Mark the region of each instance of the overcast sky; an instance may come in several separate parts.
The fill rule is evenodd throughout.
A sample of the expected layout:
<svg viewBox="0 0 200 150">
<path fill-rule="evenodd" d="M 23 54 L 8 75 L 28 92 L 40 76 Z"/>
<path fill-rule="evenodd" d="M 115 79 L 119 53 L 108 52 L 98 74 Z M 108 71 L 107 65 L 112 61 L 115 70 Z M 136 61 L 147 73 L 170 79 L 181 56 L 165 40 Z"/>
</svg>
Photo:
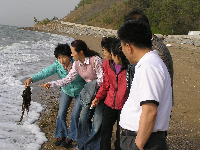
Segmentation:
<svg viewBox="0 0 200 150">
<path fill-rule="evenodd" d="M 55 16 L 59 18 L 59 20 L 71 12 L 69 11 L 73 11 L 75 7 L 82 0 L 0 0 L 0 24 L 4 25 L 8 25 L 22 27 L 31 27 L 35 24 L 34 21 L 34 17 L 39 21 L 40 21 L 46 18 L 51 19 Z"/>
</svg>

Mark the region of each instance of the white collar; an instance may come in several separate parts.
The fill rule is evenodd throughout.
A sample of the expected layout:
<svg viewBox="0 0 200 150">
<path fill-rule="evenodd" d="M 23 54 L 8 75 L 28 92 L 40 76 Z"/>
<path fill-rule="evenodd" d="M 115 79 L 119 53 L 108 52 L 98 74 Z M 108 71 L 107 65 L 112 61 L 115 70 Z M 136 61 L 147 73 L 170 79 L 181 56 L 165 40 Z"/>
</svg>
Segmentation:
<svg viewBox="0 0 200 150">
<path fill-rule="evenodd" d="M 145 54 L 139 61 L 136 65 L 135 68 L 139 68 L 148 58 L 149 56 L 157 54 L 156 55 L 158 54 L 156 50 L 152 50 L 154 51 L 151 51 Z"/>
<path fill-rule="evenodd" d="M 86 64 L 90 64 L 89 63 L 90 58 L 89 57 L 85 57 L 84 63 L 83 63 L 79 60 L 78 59 L 79 63 L 79 66 Z"/>
</svg>

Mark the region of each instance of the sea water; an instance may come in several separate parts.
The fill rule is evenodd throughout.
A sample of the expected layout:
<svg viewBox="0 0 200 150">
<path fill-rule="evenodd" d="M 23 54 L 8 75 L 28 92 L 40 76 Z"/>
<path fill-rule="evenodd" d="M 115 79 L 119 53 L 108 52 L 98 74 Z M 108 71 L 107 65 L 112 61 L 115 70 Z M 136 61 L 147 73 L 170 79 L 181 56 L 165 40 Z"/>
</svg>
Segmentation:
<svg viewBox="0 0 200 150">
<path fill-rule="evenodd" d="M 33 100 L 32 100 L 29 113 L 25 113 L 22 124 L 20 126 L 18 123 L 22 114 L 22 93 L 24 89 L 24 85 L 21 81 L 22 78 L 28 77 L 40 71 L 51 64 L 55 62 L 56 58 L 55 59 L 54 52 L 55 48 L 58 43 L 66 43 L 70 44 L 74 39 L 70 37 L 33 31 L 23 30 L 16 27 L 0 25 L 0 150 L 7 150 L 11 149 L 18 150 L 39 150 L 42 144 L 47 140 L 44 133 L 40 129 L 34 122 L 39 118 L 39 113 L 43 109 L 41 105 Z"/>
</svg>

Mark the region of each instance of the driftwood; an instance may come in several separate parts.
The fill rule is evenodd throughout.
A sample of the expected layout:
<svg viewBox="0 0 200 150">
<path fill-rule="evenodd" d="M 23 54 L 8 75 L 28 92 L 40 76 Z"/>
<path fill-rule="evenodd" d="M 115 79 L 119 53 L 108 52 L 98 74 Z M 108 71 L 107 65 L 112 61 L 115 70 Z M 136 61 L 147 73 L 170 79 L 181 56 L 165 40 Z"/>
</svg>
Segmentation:
<svg viewBox="0 0 200 150">
<path fill-rule="evenodd" d="M 27 111 L 27 115 L 29 111 L 29 107 L 31 104 L 31 93 L 32 95 L 30 86 L 27 86 L 23 92 L 22 97 L 23 97 L 22 110 L 22 115 L 19 122 L 20 122 L 21 125 L 23 118 L 25 110 Z"/>
</svg>

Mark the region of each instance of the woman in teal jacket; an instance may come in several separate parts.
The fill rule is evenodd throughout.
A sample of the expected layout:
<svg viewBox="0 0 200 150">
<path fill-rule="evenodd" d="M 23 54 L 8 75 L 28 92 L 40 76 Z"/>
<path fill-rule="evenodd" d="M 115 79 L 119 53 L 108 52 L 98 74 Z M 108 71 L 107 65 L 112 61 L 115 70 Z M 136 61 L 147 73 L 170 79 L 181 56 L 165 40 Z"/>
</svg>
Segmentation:
<svg viewBox="0 0 200 150">
<path fill-rule="evenodd" d="M 57 147 L 58 146 L 62 144 L 63 147 L 67 147 L 71 145 L 73 141 L 77 141 L 77 136 L 78 122 L 80 114 L 75 113 L 77 109 L 81 109 L 82 108 L 76 108 L 81 106 L 75 104 L 78 103 L 79 98 L 79 94 L 82 89 L 84 87 L 85 81 L 79 75 L 76 79 L 66 86 L 62 87 L 60 101 L 58 114 L 56 124 L 55 134 L 55 138 L 58 140 L 54 143 Z M 74 61 L 71 56 L 71 50 L 69 45 L 67 44 L 58 44 L 58 45 L 55 49 L 54 54 L 57 59 L 55 63 L 44 69 L 36 74 L 32 76 L 24 82 L 25 86 L 28 86 L 30 83 L 39 81 L 40 80 L 44 79 L 56 73 L 60 79 L 65 78 L 68 74 L 71 68 Z M 68 109 L 71 102 L 73 98 L 75 98 L 73 112 L 72 110 L 71 118 L 71 122 L 69 132 L 69 134 L 67 130 L 66 118 Z"/>
</svg>

